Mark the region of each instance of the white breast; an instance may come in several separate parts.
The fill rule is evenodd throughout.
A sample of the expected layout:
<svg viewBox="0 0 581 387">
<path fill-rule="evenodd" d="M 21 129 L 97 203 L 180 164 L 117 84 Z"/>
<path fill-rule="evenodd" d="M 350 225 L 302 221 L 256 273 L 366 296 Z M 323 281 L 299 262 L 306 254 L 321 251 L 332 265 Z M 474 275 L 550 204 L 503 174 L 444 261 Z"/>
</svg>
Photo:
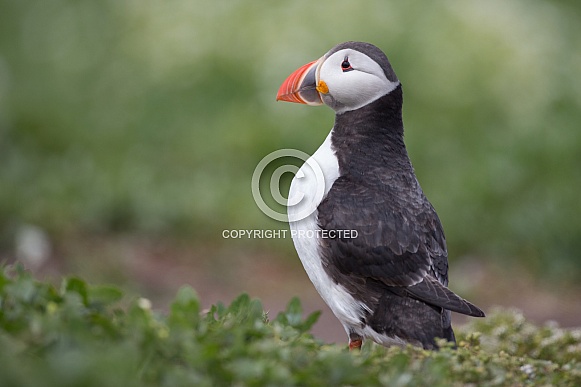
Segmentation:
<svg viewBox="0 0 581 387">
<path fill-rule="evenodd" d="M 363 310 L 368 308 L 361 303 L 355 300 L 340 284 L 336 284 L 327 274 L 324 269 L 320 257 L 319 246 L 317 217 L 318 213 L 316 209 L 322 200 L 328 193 L 334 182 L 339 176 L 339 169 L 337 157 L 331 147 L 331 131 L 324 142 L 308 161 L 302 166 L 292 182 L 289 193 L 289 203 L 298 203 L 288 207 L 289 223 L 294 244 L 300 259 L 310 279 L 321 296 L 336 316 L 343 324 L 346 330 L 359 328 Z"/>
</svg>

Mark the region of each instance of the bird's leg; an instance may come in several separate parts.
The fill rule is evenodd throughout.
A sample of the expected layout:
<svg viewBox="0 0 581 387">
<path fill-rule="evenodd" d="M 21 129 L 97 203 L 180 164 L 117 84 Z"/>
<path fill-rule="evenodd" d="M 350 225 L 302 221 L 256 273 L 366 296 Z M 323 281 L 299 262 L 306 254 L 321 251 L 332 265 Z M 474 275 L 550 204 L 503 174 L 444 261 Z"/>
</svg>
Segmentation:
<svg viewBox="0 0 581 387">
<path fill-rule="evenodd" d="M 349 350 L 351 351 L 356 350 L 360 350 L 363 342 L 363 338 L 357 334 L 355 333 L 350 333 L 349 336 Z"/>
<path fill-rule="evenodd" d="M 363 342 L 363 340 L 361 339 L 351 340 L 350 338 L 349 345 L 349 350 L 351 351 L 356 350 L 360 350 Z"/>
</svg>

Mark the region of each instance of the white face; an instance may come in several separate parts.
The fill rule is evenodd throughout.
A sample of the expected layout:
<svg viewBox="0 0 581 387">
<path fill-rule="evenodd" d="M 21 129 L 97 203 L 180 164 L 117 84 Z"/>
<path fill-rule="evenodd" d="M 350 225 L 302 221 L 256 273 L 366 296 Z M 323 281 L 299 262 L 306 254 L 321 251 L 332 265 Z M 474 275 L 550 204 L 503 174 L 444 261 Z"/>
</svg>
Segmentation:
<svg viewBox="0 0 581 387">
<path fill-rule="evenodd" d="M 366 55 L 358 51 L 350 49 L 344 49 L 334 53 L 324 60 L 317 73 L 317 82 L 324 81 L 328 88 L 328 93 L 320 93 L 323 102 L 335 110 L 338 114 L 360 108 L 391 92 L 399 85 L 399 81 L 392 81 L 388 80 L 382 68 L 376 62 Z"/>
</svg>

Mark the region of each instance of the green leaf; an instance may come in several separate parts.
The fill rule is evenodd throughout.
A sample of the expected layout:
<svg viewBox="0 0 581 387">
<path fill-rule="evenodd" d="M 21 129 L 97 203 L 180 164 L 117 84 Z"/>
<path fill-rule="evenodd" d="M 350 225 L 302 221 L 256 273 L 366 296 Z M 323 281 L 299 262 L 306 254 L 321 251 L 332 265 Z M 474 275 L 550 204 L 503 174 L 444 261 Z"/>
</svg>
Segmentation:
<svg viewBox="0 0 581 387">
<path fill-rule="evenodd" d="M 170 307 L 170 314 L 168 320 L 169 323 L 172 328 L 176 328 L 191 329 L 198 324 L 200 317 L 200 302 L 197 294 L 194 289 L 188 286 L 184 286 L 179 289 L 175 300 Z"/>
<path fill-rule="evenodd" d="M 312 313 L 303 321 L 303 309 L 299 298 L 295 297 L 290 300 L 286 309 L 283 313 L 279 313 L 275 321 L 276 321 L 284 325 L 289 325 L 294 328 L 301 332 L 305 332 L 309 331 L 312 327 L 318 320 L 321 314 L 320 310 Z"/>
<path fill-rule="evenodd" d="M 244 293 L 240 295 L 235 299 L 234 299 L 228 308 L 228 312 L 233 313 L 235 314 L 245 310 L 249 307 L 250 302 L 250 298 L 248 294 Z"/>
<path fill-rule="evenodd" d="M 318 320 L 322 312 L 320 311 L 316 311 L 312 313 L 305 319 L 305 320 L 302 325 L 302 330 L 305 332 L 310 330 Z"/>
<path fill-rule="evenodd" d="M 123 298 L 123 291 L 118 288 L 114 286 L 108 285 L 101 285 L 97 286 L 90 286 L 88 290 L 88 297 L 91 303 L 98 303 L 104 305 L 111 305 L 115 303 Z"/>
<path fill-rule="evenodd" d="M 82 302 L 86 307 L 89 304 L 88 289 L 86 282 L 79 278 L 75 277 L 70 277 L 64 280 L 63 287 L 64 291 L 61 293 L 77 293 L 81 298 Z"/>
</svg>

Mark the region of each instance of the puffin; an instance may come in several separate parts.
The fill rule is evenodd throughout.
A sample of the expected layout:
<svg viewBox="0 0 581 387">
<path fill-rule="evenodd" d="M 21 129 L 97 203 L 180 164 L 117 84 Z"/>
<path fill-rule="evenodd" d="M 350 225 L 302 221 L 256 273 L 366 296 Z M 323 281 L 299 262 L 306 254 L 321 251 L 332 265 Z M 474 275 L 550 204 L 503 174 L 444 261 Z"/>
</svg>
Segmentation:
<svg viewBox="0 0 581 387">
<path fill-rule="evenodd" d="M 451 323 L 451 312 L 477 317 L 485 317 L 483 310 L 448 289 L 448 254 L 443 227 L 434 208 L 426 197 L 416 177 L 404 143 L 404 129 L 402 113 L 403 97 L 402 86 L 387 57 L 379 48 L 370 43 L 350 41 L 337 45 L 320 58 L 299 68 L 286 78 L 278 90 L 276 100 L 316 106 L 325 104 L 335 111 L 334 125 L 322 144 L 297 172 L 292 181 L 289 192 L 287 210 L 292 240 L 307 275 L 322 298 L 343 326 L 348 336 L 350 350 L 359 349 L 367 338 L 383 346 L 409 345 L 438 350 L 437 338 L 442 338 L 457 345 Z"/>
</svg>

